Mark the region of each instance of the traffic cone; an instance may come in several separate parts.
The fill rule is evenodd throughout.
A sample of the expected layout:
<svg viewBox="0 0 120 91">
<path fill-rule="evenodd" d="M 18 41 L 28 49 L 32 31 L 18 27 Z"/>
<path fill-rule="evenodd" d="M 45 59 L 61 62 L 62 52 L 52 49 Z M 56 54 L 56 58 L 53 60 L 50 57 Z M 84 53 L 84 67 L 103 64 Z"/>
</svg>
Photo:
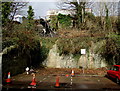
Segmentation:
<svg viewBox="0 0 120 91">
<path fill-rule="evenodd" d="M 35 75 L 34 73 L 32 81 L 30 84 L 32 86 L 36 86 Z"/>
<path fill-rule="evenodd" d="M 59 77 L 56 77 L 56 82 L 55 87 L 60 87 L 59 81 Z"/>
<path fill-rule="evenodd" d="M 8 78 L 6 80 L 7 83 L 10 83 L 11 81 L 10 76 L 10 72 L 8 72 Z"/>
<path fill-rule="evenodd" d="M 73 69 L 71 75 L 71 76 L 75 76 L 74 71 Z"/>
<path fill-rule="evenodd" d="M 64 76 L 68 77 L 70 75 L 67 74 Z"/>
</svg>

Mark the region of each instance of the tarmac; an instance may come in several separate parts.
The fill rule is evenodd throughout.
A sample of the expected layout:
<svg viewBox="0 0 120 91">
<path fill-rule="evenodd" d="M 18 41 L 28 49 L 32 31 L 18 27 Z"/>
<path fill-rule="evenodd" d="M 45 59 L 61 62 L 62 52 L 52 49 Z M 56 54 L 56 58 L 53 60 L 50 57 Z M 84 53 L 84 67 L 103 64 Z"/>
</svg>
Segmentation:
<svg viewBox="0 0 120 91">
<path fill-rule="evenodd" d="M 47 75 L 43 75 L 37 74 L 35 78 L 36 84 L 38 85 L 34 86 L 30 86 L 30 84 L 32 81 L 32 75 L 28 74 L 30 75 L 25 74 L 24 75 L 20 75 L 12 77 L 11 76 L 11 81 L 13 81 L 9 84 L 7 84 L 4 80 L 2 86 L 2 91 L 14 91 L 12 90 L 21 91 L 120 91 L 120 85 L 116 84 L 113 79 L 108 79 L 108 78 L 102 75 L 88 75 L 82 74 L 80 75 L 76 74 L 72 77 L 69 73 L 67 77 L 66 74 L 57 75 L 51 74 Z M 59 77 L 59 87 L 55 87 L 56 81 L 56 77 Z"/>
</svg>

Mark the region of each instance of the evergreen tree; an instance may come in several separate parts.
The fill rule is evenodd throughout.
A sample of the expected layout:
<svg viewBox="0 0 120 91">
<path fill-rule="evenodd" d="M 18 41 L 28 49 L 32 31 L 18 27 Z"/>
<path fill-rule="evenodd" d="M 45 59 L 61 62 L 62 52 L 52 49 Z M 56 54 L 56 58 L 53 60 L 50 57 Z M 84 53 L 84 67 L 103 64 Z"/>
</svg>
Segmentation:
<svg viewBox="0 0 120 91">
<path fill-rule="evenodd" d="M 5 26 L 9 19 L 10 11 L 11 13 L 11 8 L 10 7 L 12 3 L 10 2 L 2 2 L 2 26 Z"/>
<path fill-rule="evenodd" d="M 27 17 L 28 19 L 28 28 L 29 30 L 32 25 L 32 21 L 34 17 L 34 13 L 32 7 L 33 6 L 29 6 L 29 10 L 27 11 L 28 15 Z"/>
<path fill-rule="evenodd" d="M 109 11 L 106 4 L 105 6 L 106 14 L 105 19 L 106 17 L 106 29 L 110 29 L 110 24 L 111 26 L 110 21 L 109 15 Z"/>
<path fill-rule="evenodd" d="M 79 29 L 81 25 L 84 21 L 85 17 L 85 8 L 88 3 L 87 2 L 83 2 L 83 0 L 69 0 L 71 1 L 67 0 L 64 2 L 60 4 L 63 6 L 60 6 L 61 9 L 72 10 L 76 11 L 74 12 L 76 13 L 72 15 L 74 15 L 73 18 L 74 24 L 73 22 L 73 27 L 75 27 Z"/>
<path fill-rule="evenodd" d="M 31 19 L 32 21 L 34 17 L 34 13 L 32 7 L 33 6 L 29 6 L 29 10 L 27 11 L 28 15 L 27 17 L 30 22 Z"/>
</svg>

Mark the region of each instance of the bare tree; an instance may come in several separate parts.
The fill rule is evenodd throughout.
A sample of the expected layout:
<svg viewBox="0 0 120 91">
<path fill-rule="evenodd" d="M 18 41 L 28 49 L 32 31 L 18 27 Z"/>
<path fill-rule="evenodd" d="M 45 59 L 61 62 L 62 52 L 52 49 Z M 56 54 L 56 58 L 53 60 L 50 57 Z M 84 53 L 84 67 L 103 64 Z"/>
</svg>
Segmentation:
<svg viewBox="0 0 120 91">
<path fill-rule="evenodd" d="M 14 16 L 24 7 L 26 6 L 28 2 L 11 2 L 10 8 L 10 12 L 9 17 L 10 21 L 8 25 L 7 23 L 7 29 L 12 29 Z"/>
<path fill-rule="evenodd" d="M 27 5 L 27 2 L 13 2 L 11 5 L 11 12 L 10 16 L 11 22 L 13 20 L 15 15 L 17 14 L 15 13 L 18 13 L 20 9 L 21 9 Z"/>
<path fill-rule="evenodd" d="M 109 16 L 109 18 L 114 16 L 114 17 L 118 15 L 118 8 L 117 10 L 118 6 L 118 2 L 95 2 L 94 4 L 93 2 L 92 9 L 95 15 L 100 17 L 100 23 L 103 30 L 107 29 L 105 28 L 106 24 L 105 26 L 106 22 L 106 19 L 105 18 L 108 12 L 108 18 Z M 117 20 L 113 19 L 112 22 L 115 22 Z M 108 11 L 107 13 L 106 10 Z M 111 24 L 110 26 L 112 26 Z"/>
</svg>

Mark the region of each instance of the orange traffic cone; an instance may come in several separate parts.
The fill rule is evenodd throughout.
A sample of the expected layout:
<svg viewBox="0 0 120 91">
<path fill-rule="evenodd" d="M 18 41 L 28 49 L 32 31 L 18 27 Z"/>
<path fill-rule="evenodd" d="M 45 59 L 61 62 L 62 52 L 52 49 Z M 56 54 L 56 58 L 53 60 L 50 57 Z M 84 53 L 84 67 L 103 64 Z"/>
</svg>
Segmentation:
<svg viewBox="0 0 120 91">
<path fill-rule="evenodd" d="M 11 81 L 10 76 L 10 72 L 8 72 L 8 78 L 6 80 L 7 83 L 10 83 Z"/>
<path fill-rule="evenodd" d="M 32 86 L 36 86 L 35 75 L 36 74 L 33 74 L 33 78 L 31 83 L 29 84 Z"/>
<path fill-rule="evenodd" d="M 59 77 L 56 77 L 56 82 L 55 87 L 60 87 L 59 81 Z"/>
<path fill-rule="evenodd" d="M 68 77 L 70 75 L 67 74 L 64 76 Z"/>
<path fill-rule="evenodd" d="M 74 70 L 72 70 L 71 76 L 72 76 L 76 75 L 74 74 Z"/>
</svg>

